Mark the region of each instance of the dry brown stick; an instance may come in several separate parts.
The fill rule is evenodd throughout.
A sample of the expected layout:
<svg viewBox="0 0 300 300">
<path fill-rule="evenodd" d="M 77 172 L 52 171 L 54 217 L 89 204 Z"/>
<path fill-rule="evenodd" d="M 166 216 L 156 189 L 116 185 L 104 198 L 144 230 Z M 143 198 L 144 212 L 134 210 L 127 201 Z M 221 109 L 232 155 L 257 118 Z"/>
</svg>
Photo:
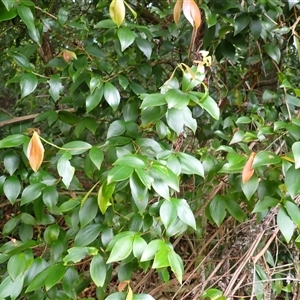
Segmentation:
<svg viewBox="0 0 300 300">
<path fill-rule="evenodd" d="M 7 125 L 21 122 L 31 120 L 38 116 L 41 113 L 36 113 L 38 114 L 33 114 L 25 116 L 17 117 L 7 120 L 0 122 L 0 127 L 6 126 Z M 61 111 L 75 112 L 74 111 L 76 110 L 73 108 L 69 109 L 56 110 L 57 113 Z"/>
</svg>

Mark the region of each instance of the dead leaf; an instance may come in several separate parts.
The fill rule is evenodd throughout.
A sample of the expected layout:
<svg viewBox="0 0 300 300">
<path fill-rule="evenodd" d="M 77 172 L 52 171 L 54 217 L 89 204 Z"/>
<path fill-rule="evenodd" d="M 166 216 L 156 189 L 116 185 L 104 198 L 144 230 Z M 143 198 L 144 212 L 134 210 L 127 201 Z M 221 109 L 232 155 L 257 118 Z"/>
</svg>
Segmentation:
<svg viewBox="0 0 300 300">
<path fill-rule="evenodd" d="M 118 291 L 120 292 L 124 291 L 124 289 L 128 286 L 130 281 L 128 280 L 124 281 L 123 281 L 119 283 L 118 287 Z"/>
<path fill-rule="evenodd" d="M 29 160 L 29 163 L 31 167 L 34 171 L 35 172 L 39 169 L 43 161 L 44 157 L 44 148 L 39 136 L 37 132 L 34 132 L 30 141 L 28 145 L 27 152 L 27 156 Z"/>
<path fill-rule="evenodd" d="M 201 21 L 201 14 L 200 10 L 198 6 L 195 2 L 194 0 L 183 0 L 182 10 L 186 18 L 196 30 L 200 27 Z"/>
<path fill-rule="evenodd" d="M 247 162 L 246 163 L 242 172 L 242 182 L 245 183 L 249 181 L 252 176 L 254 172 L 254 169 L 252 167 L 253 162 L 256 155 L 256 153 L 254 152 L 252 152 Z"/>
<path fill-rule="evenodd" d="M 68 50 L 63 50 L 62 53 L 64 59 L 68 64 L 71 60 L 76 59 L 77 59 L 77 57 L 75 53 L 75 52 Z"/>
<path fill-rule="evenodd" d="M 173 15 L 174 21 L 176 24 L 177 25 L 179 21 L 181 13 L 183 0 L 177 0 L 175 5 L 174 8 Z"/>
</svg>

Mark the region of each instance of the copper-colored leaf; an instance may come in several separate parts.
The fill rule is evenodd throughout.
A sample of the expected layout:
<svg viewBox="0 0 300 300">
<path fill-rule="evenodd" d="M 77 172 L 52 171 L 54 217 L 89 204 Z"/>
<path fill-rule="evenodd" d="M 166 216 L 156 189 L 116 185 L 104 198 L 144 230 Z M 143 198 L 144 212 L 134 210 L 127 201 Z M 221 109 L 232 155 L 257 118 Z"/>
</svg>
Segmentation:
<svg viewBox="0 0 300 300">
<path fill-rule="evenodd" d="M 173 15 L 174 21 L 177 25 L 178 23 L 180 18 L 182 7 L 183 0 L 177 0 L 175 5 L 174 8 Z"/>
<path fill-rule="evenodd" d="M 124 291 L 124 289 L 128 286 L 130 281 L 126 280 L 127 281 L 123 281 L 119 283 L 118 287 L 118 291 L 120 292 Z"/>
<path fill-rule="evenodd" d="M 30 141 L 28 145 L 27 152 L 27 156 L 29 160 L 29 163 L 32 169 L 36 172 L 40 167 L 43 161 L 44 157 L 44 149 L 43 145 L 40 140 L 40 138 L 37 132 L 34 132 Z"/>
<path fill-rule="evenodd" d="M 123 0 L 113 0 L 110 5 L 110 6 L 109 10 L 111 19 L 116 23 L 119 28 L 121 24 L 122 24 L 125 18 L 125 5 Z"/>
<path fill-rule="evenodd" d="M 252 176 L 254 172 L 254 169 L 252 167 L 253 162 L 256 155 L 256 153 L 252 152 L 249 158 L 244 167 L 242 174 L 242 182 L 245 183 L 249 181 Z"/>
<path fill-rule="evenodd" d="M 74 59 L 78 59 L 77 58 L 76 54 L 72 51 L 68 50 L 63 50 L 62 52 L 64 60 L 68 63 L 72 60 Z"/>
<path fill-rule="evenodd" d="M 196 30 L 198 29 L 201 23 L 201 13 L 199 8 L 195 2 L 194 0 L 183 0 L 183 4 L 182 6 L 183 12 L 186 18 Z"/>
</svg>

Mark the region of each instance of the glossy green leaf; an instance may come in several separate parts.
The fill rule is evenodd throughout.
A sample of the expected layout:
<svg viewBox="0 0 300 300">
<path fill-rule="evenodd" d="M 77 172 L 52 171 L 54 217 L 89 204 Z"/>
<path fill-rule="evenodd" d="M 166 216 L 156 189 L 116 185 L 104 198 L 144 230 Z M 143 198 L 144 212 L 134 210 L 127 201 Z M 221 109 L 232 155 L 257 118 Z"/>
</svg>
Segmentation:
<svg viewBox="0 0 300 300">
<path fill-rule="evenodd" d="M 281 57 L 281 52 L 278 46 L 274 44 L 265 44 L 264 47 L 265 50 L 268 55 L 278 64 L 280 63 Z"/>
<path fill-rule="evenodd" d="M 64 145 L 63 145 L 62 149 L 68 151 L 68 153 L 72 155 L 76 155 L 81 154 L 87 151 L 92 147 L 89 143 L 82 141 L 73 141 L 68 143 Z M 67 153 L 66 156 L 71 158 Z"/>
<path fill-rule="evenodd" d="M 28 71 L 34 71 L 35 67 L 32 63 L 30 63 L 27 57 L 20 53 L 16 52 L 8 52 L 8 55 L 12 57 L 17 64 L 25 70 Z"/>
<path fill-rule="evenodd" d="M 235 200 L 231 199 L 227 197 L 226 200 L 226 206 L 227 210 L 232 217 L 233 217 L 241 223 L 242 223 L 245 217 L 245 215 L 242 209 Z"/>
<path fill-rule="evenodd" d="M 36 89 L 38 82 L 37 76 L 31 73 L 27 73 L 21 77 L 20 83 L 21 93 L 21 97 L 23 98 L 30 94 Z"/>
<path fill-rule="evenodd" d="M 57 168 L 58 173 L 62 178 L 62 180 L 66 187 L 68 188 L 72 180 L 74 175 L 75 169 L 70 163 L 71 155 L 69 152 L 65 152 L 59 159 L 58 161 Z"/>
<path fill-rule="evenodd" d="M 7 221 L 3 227 L 2 232 L 3 236 L 4 236 L 10 233 L 17 227 L 20 222 L 20 218 L 18 217 L 13 217 L 11 218 Z"/>
<path fill-rule="evenodd" d="M 102 225 L 100 224 L 91 224 L 79 230 L 76 236 L 75 235 L 74 246 L 77 247 L 82 246 L 86 246 L 93 242 L 98 236 L 102 228 Z"/>
<path fill-rule="evenodd" d="M 226 209 L 227 205 L 226 203 L 226 199 L 220 195 L 216 195 L 212 200 L 210 203 L 209 207 L 209 211 L 212 218 L 217 225 L 218 226 L 220 226 L 226 216 Z"/>
<path fill-rule="evenodd" d="M 188 127 L 195 133 L 197 127 L 197 123 L 195 119 L 192 117 L 192 113 L 188 107 L 184 107 L 186 108 L 180 109 L 172 108 L 168 110 L 166 116 L 167 122 L 170 128 L 174 130 L 178 135 L 184 131 L 184 126 Z"/>
<path fill-rule="evenodd" d="M 117 121 L 112 122 L 109 127 L 107 133 L 107 138 L 112 138 L 110 137 L 118 136 L 122 135 L 125 131 L 126 129 L 126 125 L 125 121 L 121 120 L 117 120 Z"/>
<path fill-rule="evenodd" d="M 73 247 L 69 249 L 68 248 L 68 253 L 64 258 L 63 260 L 66 265 L 69 262 L 77 263 L 81 261 L 84 258 L 89 255 L 89 252 L 87 247 Z"/>
<path fill-rule="evenodd" d="M 119 165 L 115 166 L 108 172 L 107 181 L 109 183 L 123 181 L 129 178 L 132 174 L 134 170 L 134 168 L 129 166 L 123 165 Z"/>
<path fill-rule="evenodd" d="M 24 277 L 22 276 L 18 276 L 14 281 L 8 276 L 1 282 L 0 287 L 0 299 L 7 299 L 7 297 L 10 297 L 10 299 L 17 299 L 17 298 L 21 292 L 23 287 L 23 283 Z"/>
<path fill-rule="evenodd" d="M 241 187 L 243 191 L 243 192 L 248 200 L 252 199 L 251 198 L 257 190 L 258 189 L 259 181 L 257 175 L 254 173 L 250 179 L 245 183 L 241 183 Z"/>
<path fill-rule="evenodd" d="M 107 269 L 107 267 L 104 260 L 101 255 L 97 254 L 92 259 L 90 266 L 90 274 L 93 281 L 97 287 L 102 286 L 104 285 L 106 277 Z"/>
<path fill-rule="evenodd" d="M 218 106 L 215 100 L 209 96 L 208 95 L 205 99 L 199 102 L 199 105 L 211 115 L 214 119 L 218 120 L 220 116 L 220 111 Z"/>
<path fill-rule="evenodd" d="M 157 178 L 154 178 L 154 180 L 152 184 L 152 186 L 155 192 L 160 196 L 164 198 L 169 200 L 170 199 L 170 195 L 169 188 L 168 184 L 161 179 Z"/>
<path fill-rule="evenodd" d="M 57 239 L 59 235 L 60 231 L 60 227 L 56 224 L 52 224 L 46 228 L 44 232 L 44 238 L 45 242 L 49 245 L 52 245 Z"/>
<path fill-rule="evenodd" d="M 10 257 L 7 264 L 7 270 L 9 275 L 14 282 L 17 277 L 17 276 L 22 275 L 24 271 L 25 271 L 27 267 L 27 263 L 25 255 L 21 252 Z"/>
<path fill-rule="evenodd" d="M 300 213 L 299 208 L 294 202 L 290 201 L 287 201 L 283 203 L 283 205 L 287 212 L 290 217 L 294 223 L 299 229 L 300 225 Z"/>
<path fill-rule="evenodd" d="M 3 186 L 3 190 L 6 197 L 10 202 L 12 204 L 14 204 L 19 195 L 21 191 L 21 184 L 17 176 L 11 176 L 6 179 Z"/>
<path fill-rule="evenodd" d="M 285 209 L 281 206 L 280 207 L 277 216 L 277 224 L 281 232 L 287 243 L 289 243 L 291 239 L 294 232 L 294 224 L 290 217 L 287 213 Z"/>
<path fill-rule="evenodd" d="M 196 66 L 192 66 L 190 69 L 190 72 L 187 70 L 184 72 L 182 82 L 182 90 L 185 92 L 191 91 L 193 89 L 197 86 L 201 85 L 205 77 L 205 74 L 198 71 Z"/>
<path fill-rule="evenodd" d="M 91 160 L 98 170 L 100 169 L 102 163 L 104 158 L 104 154 L 102 150 L 102 149 L 99 148 L 94 146 L 90 149 L 89 154 Z"/>
<path fill-rule="evenodd" d="M 262 151 L 258 153 L 257 153 L 254 159 L 252 166 L 254 168 L 267 165 L 273 164 L 277 164 L 281 163 L 281 158 L 276 154 L 272 152 L 268 151 Z"/>
<path fill-rule="evenodd" d="M 132 154 L 128 154 L 128 155 L 123 156 L 117 159 L 114 165 L 118 165 L 129 166 L 136 168 L 142 168 L 146 167 L 145 161 L 144 163 L 145 158 L 141 156 Z"/>
<path fill-rule="evenodd" d="M 89 224 L 96 216 L 98 212 L 98 208 L 96 200 L 94 197 L 90 197 L 92 198 L 88 198 L 82 205 L 79 211 L 79 221 L 80 219 L 81 228 L 82 228 Z"/>
<path fill-rule="evenodd" d="M 182 283 L 182 279 L 184 271 L 183 262 L 181 258 L 178 254 L 173 251 L 169 251 L 168 254 L 168 260 L 172 271 L 175 275 L 180 284 Z"/>
<path fill-rule="evenodd" d="M 147 189 L 150 189 L 154 180 L 153 177 L 151 177 L 147 171 L 143 169 L 137 168 L 136 167 L 135 171 L 138 176 L 140 180 Z"/>
<path fill-rule="evenodd" d="M 107 103 L 111 106 L 114 111 L 116 110 L 120 102 L 120 94 L 116 87 L 109 82 L 106 82 L 104 85 L 104 96 Z"/>
<path fill-rule="evenodd" d="M 156 240 L 152 240 L 149 244 L 148 243 L 144 250 L 141 258 L 141 262 L 146 261 L 152 260 L 153 259 L 155 255 L 159 250 L 166 249 L 167 247 L 164 241 L 160 239 L 154 239 Z"/>
<path fill-rule="evenodd" d="M 140 260 L 143 253 L 147 244 L 146 242 L 141 236 L 137 235 L 134 237 L 133 246 L 133 253 L 134 257 L 135 257 L 139 260 Z"/>
<path fill-rule="evenodd" d="M 236 35 L 242 31 L 244 29 L 245 29 L 249 22 L 249 17 L 248 13 L 241 13 L 240 15 L 236 17 L 234 24 L 234 35 Z"/>
<path fill-rule="evenodd" d="M 178 206 L 172 201 L 165 200 L 161 206 L 159 211 L 160 217 L 165 227 L 167 228 L 171 225 L 170 224 L 174 222 L 177 217 L 178 211 Z"/>
<path fill-rule="evenodd" d="M 117 241 L 113 247 L 109 257 L 107 261 L 107 263 L 113 263 L 111 262 L 121 261 L 128 257 L 132 251 L 133 247 L 134 236 L 133 235 L 129 235 L 121 238 Z"/>
<path fill-rule="evenodd" d="M 98 192 L 97 200 L 98 206 L 103 215 L 111 204 L 110 201 L 114 192 L 115 188 L 115 183 L 112 183 L 108 184 L 106 180 L 101 186 Z"/>
<path fill-rule="evenodd" d="M 154 179 L 157 178 L 161 179 L 173 189 L 177 191 L 179 191 L 179 183 L 178 178 L 171 170 L 164 166 L 158 163 L 153 163 L 151 168 L 150 170 L 150 174 Z"/>
<path fill-rule="evenodd" d="M 43 189 L 43 194 L 42 198 L 45 205 L 51 209 L 53 209 L 56 205 L 58 201 L 58 192 L 55 186 L 48 186 Z"/>
<path fill-rule="evenodd" d="M 21 205 L 23 205 L 31 202 L 38 198 L 42 193 L 43 189 L 44 187 L 45 189 L 45 185 L 41 183 L 34 183 L 36 184 L 32 184 L 26 187 L 25 188 L 22 193 L 21 200 Z"/>
<path fill-rule="evenodd" d="M 149 108 L 147 107 L 152 107 L 161 106 L 167 103 L 166 98 L 165 100 L 165 95 L 160 93 L 152 93 L 154 94 L 149 94 L 144 97 L 142 97 L 143 99 L 141 106 L 142 109 Z"/>
<path fill-rule="evenodd" d="M 86 99 L 86 108 L 87 112 L 89 112 L 96 108 L 100 103 L 102 99 L 104 93 L 104 89 L 102 84 L 99 83 L 100 86 L 96 87 L 94 91 L 91 91 L 91 93 Z"/>
<path fill-rule="evenodd" d="M 178 158 L 181 165 L 181 172 L 185 174 L 196 174 L 202 176 L 200 177 L 204 177 L 204 170 L 202 165 L 200 161 L 194 157 L 188 154 L 181 152 L 180 151 L 177 155 Z"/>
<path fill-rule="evenodd" d="M 287 171 L 284 179 L 287 191 L 291 196 L 293 199 L 300 191 L 300 169 L 295 169 L 294 165 L 293 167 L 292 165 Z"/>
<path fill-rule="evenodd" d="M 295 142 L 292 146 L 292 151 L 294 156 L 295 162 L 295 169 L 296 169 L 300 168 L 300 142 Z"/>
<path fill-rule="evenodd" d="M 136 43 L 138 47 L 143 53 L 147 58 L 148 59 L 150 59 L 152 52 L 152 46 L 150 42 L 148 40 L 137 37 L 135 40 L 135 44 Z"/>
<path fill-rule="evenodd" d="M 20 163 L 20 158 L 18 154 L 14 151 L 8 151 L 5 156 L 4 159 L 4 165 L 7 171 L 8 171 L 10 175 L 13 175 L 14 173 L 17 169 Z"/>
<path fill-rule="evenodd" d="M 13 134 L 6 137 L 1 140 L 0 141 L 0 148 L 9 148 L 18 146 L 30 140 L 29 139 L 27 136 L 20 134 Z"/>
<path fill-rule="evenodd" d="M 55 102 L 60 98 L 60 94 L 62 93 L 64 88 L 63 85 L 62 85 L 58 75 L 51 75 L 49 82 L 48 80 L 49 88 L 49 93 L 52 98 Z"/>
<path fill-rule="evenodd" d="M 134 42 L 135 38 L 135 34 L 128 28 L 119 28 L 117 32 L 118 37 L 121 45 L 121 50 L 122 52 L 127 48 Z"/>
<path fill-rule="evenodd" d="M 170 249 L 166 248 L 165 248 L 158 250 L 155 254 L 152 266 L 152 268 L 156 268 L 158 269 L 168 267 L 170 264 L 168 259 L 168 255 L 170 251 Z"/>
<path fill-rule="evenodd" d="M 177 214 L 181 221 L 190 226 L 194 229 L 196 230 L 196 224 L 195 219 L 193 213 L 186 200 L 185 199 L 181 199 L 173 198 L 170 200 L 173 204 L 173 205 L 177 206 Z"/>
<path fill-rule="evenodd" d="M 255 206 L 253 210 L 253 213 L 258 212 L 262 212 L 267 211 L 270 207 L 274 207 L 279 203 L 279 199 L 274 198 L 269 196 L 267 196 L 260 200 L 258 201 Z"/>
<path fill-rule="evenodd" d="M 176 89 L 170 89 L 166 92 L 165 97 L 165 98 L 168 104 L 168 109 L 173 108 L 182 109 L 188 105 L 190 100 L 189 99 L 188 95 L 180 90 Z"/>
<path fill-rule="evenodd" d="M 147 206 L 148 202 L 148 190 L 146 186 L 142 183 L 137 174 L 137 173 L 134 172 L 131 176 L 129 181 L 131 193 L 133 199 L 140 213 L 143 213 L 145 210 Z"/>
</svg>

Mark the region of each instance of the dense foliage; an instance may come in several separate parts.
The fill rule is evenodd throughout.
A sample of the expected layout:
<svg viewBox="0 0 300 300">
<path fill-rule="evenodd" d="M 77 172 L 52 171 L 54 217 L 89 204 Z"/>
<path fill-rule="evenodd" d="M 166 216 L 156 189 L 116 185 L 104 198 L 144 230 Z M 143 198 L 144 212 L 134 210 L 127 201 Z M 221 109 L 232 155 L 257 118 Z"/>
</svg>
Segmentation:
<svg viewBox="0 0 300 300">
<path fill-rule="evenodd" d="M 300 50 L 298 33 L 300 4 L 296 1 L 265 0 L 257 1 L 218 0 L 137 1 L 109 0 L 95 1 L 1 0 L 0 5 L 0 67 L 1 71 L 0 116 L 0 206 L 2 239 L 0 243 L 0 299 L 105 299 L 109 300 L 192 299 L 232 299 L 252 297 L 259 299 L 296 299 L 300 294 L 298 283 L 300 228 L 299 198 L 300 186 L 300 130 L 299 111 L 300 103 L 299 70 Z"/>
</svg>

